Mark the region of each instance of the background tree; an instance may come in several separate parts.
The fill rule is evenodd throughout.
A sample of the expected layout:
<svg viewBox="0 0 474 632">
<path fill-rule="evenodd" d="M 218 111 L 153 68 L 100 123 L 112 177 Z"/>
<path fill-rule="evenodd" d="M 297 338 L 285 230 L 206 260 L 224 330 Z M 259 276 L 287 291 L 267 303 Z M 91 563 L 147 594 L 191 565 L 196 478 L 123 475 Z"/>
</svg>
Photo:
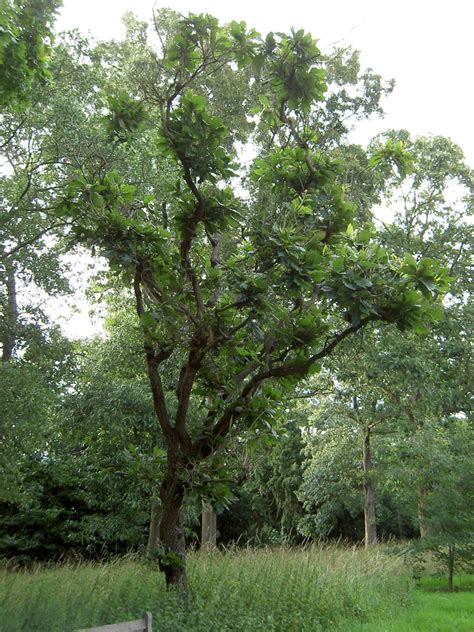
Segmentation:
<svg viewBox="0 0 474 632">
<path fill-rule="evenodd" d="M 9 492 L 3 500 L 0 546 L 4 555 L 24 562 L 57 558 L 72 553 L 94 558 L 125 553 L 132 548 L 144 550 L 148 533 L 150 508 L 162 467 L 163 455 L 161 434 L 157 430 L 142 356 L 140 331 L 131 313 L 124 309 L 125 300 L 120 296 L 109 302 L 110 313 L 105 324 L 105 338 L 94 338 L 89 341 L 57 348 L 55 357 L 48 348 L 39 348 L 37 358 L 24 357 L 8 364 L 12 385 L 2 402 L 2 418 L 7 429 L 2 489 Z M 59 355 L 69 348 L 69 366 Z"/>
<path fill-rule="evenodd" d="M 286 404 L 275 406 L 273 415 L 267 410 L 267 430 L 261 427 L 251 430 L 237 441 L 229 443 L 229 471 L 233 482 L 230 487 L 234 497 L 232 503 L 218 518 L 218 527 L 220 542 L 250 542 L 256 545 L 267 544 L 297 543 L 302 540 L 297 528 L 302 514 L 302 506 L 296 495 L 301 483 L 304 444 L 301 429 L 302 421 L 296 411 L 286 407 L 294 402 L 290 399 Z"/>
<path fill-rule="evenodd" d="M 325 519 L 320 515 L 317 519 L 326 531 L 320 531 L 321 535 L 326 535 L 335 527 L 330 522 L 330 517 L 334 517 L 335 513 L 343 508 L 355 517 L 360 511 L 360 499 L 363 498 L 364 529 L 365 533 L 364 540 L 366 548 L 373 545 L 378 541 L 377 530 L 375 476 L 373 458 L 373 439 L 376 434 L 385 434 L 391 430 L 387 426 L 387 412 L 380 404 L 379 393 L 373 388 L 364 388 L 363 379 L 359 371 L 357 376 L 348 376 L 339 371 L 332 385 L 333 394 L 320 401 L 316 415 L 311 415 L 310 428 L 308 439 L 310 459 L 307 465 L 303 487 L 300 491 L 301 498 L 305 500 L 307 508 L 317 506 L 324 507 L 328 515 Z M 370 341 L 366 338 L 363 345 L 370 346 Z M 334 484 L 339 488 L 334 490 Z"/>
<path fill-rule="evenodd" d="M 15 107 L 23 107 L 29 104 L 34 82 L 43 81 L 49 77 L 47 63 L 53 39 L 52 26 L 56 11 L 62 3 L 57 0 L 2 0 L 0 7 L 0 24 L 1 28 L 0 43 L 0 109 L 7 105 Z"/>
<path fill-rule="evenodd" d="M 39 458 L 48 451 L 52 434 L 54 434 L 54 416 L 64 390 L 71 384 L 73 374 L 74 358 L 71 343 L 63 337 L 57 328 L 45 333 L 38 331 L 29 337 L 29 345 L 21 357 L 0 365 L 0 378 L 2 397 L 0 404 L 1 462 L 0 472 L 2 493 L 1 500 L 7 502 L 20 502 L 30 496 L 31 486 L 24 481 L 30 467 L 30 460 Z"/>
<path fill-rule="evenodd" d="M 472 494 L 474 475 L 471 456 L 473 444 L 471 419 L 448 419 L 443 423 L 424 429 L 423 437 L 418 437 L 415 445 L 408 444 L 406 448 L 407 462 L 405 471 L 399 474 L 399 479 L 420 488 L 420 481 L 427 491 L 423 505 L 423 523 L 424 531 L 422 539 L 409 547 L 414 554 L 433 552 L 446 574 L 449 592 L 454 590 L 453 581 L 455 573 L 462 569 L 471 571 L 474 564 L 473 501 Z"/>
<path fill-rule="evenodd" d="M 402 143 L 411 150 L 411 170 L 402 181 L 392 183 L 387 192 L 391 203 L 398 209 L 393 222 L 385 226 L 381 234 L 382 241 L 401 252 L 408 251 L 407 265 L 417 266 L 420 256 L 429 254 L 445 264 L 452 273 L 450 296 L 443 309 L 443 319 L 429 332 L 420 327 L 420 335 L 373 329 L 362 344 L 357 338 L 345 343 L 345 354 L 337 353 L 332 366 L 335 396 L 329 404 L 318 405 L 316 418 L 320 419 L 319 432 L 328 433 L 314 439 L 309 463 L 301 493 L 310 510 L 324 495 L 323 482 L 329 483 L 335 475 L 344 490 L 334 494 L 351 510 L 351 503 L 344 500 L 344 493 L 349 499 L 354 491 L 353 484 L 343 485 L 344 478 L 337 468 L 343 458 L 338 441 L 330 441 L 338 434 L 337 423 L 341 424 L 340 432 L 350 437 L 356 430 L 353 402 L 366 402 L 373 418 L 365 424 L 366 429 L 379 424 L 383 434 L 389 432 L 388 439 L 380 438 L 375 474 L 379 485 L 379 497 L 388 493 L 398 511 L 419 528 L 422 536 L 429 535 L 425 508 L 434 489 L 440 489 L 442 479 L 427 463 L 436 463 L 436 441 L 431 442 L 425 438 L 440 432 L 453 416 L 469 414 L 469 399 L 472 388 L 470 377 L 472 364 L 469 340 L 470 312 L 469 244 L 472 238 L 468 218 L 471 213 L 472 173 L 464 162 L 460 150 L 447 139 L 439 138 L 411 140 L 406 132 L 392 132 L 385 137 L 381 146 L 380 139 L 372 144 L 372 161 L 377 163 L 386 151 L 387 143 Z M 361 362 L 355 367 L 351 359 L 356 353 Z M 413 477 L 409 482 L 404 477 L 410 470 Z M 335 527 L 334 514 L 328 526 Z M 442 433 L 448 442 L 449 429 Z M 323 467 L 323 455 L 330 466 Z M 353 474 L 361 470 L 354 465 Z M 331 423 L 329 431 L 323 423 Z"/>
<path fill-rule="evenodd" d="M 310 432 L 305 438 L 306 444 L 303 473 L 297 494 L 303 506 L 304 512 L 298 526 L 299 531 L 306 537 L 311 538 L 341 537 L 353 541 L 360 541 L 363 537 L 363 483 L 360 428 L 356 424 L 344 423 L 348 418 L 342 416 L 341 410 L 333 416 L 327 416 L 328 408 L 322 408 L 320 418 L 313 405 L 313 411 L 307 409 Z"/>
<path fill-rule="evenodd" d="M 32 83 L 30 98 L 31 107 L 16 108 L 10 104 L 2 110 L 1 145 L 2 173 L 0 177 L 1 206 L 0 221 L 0 337 L 2 360 L 0 367 L 0 385 L 3 395 L 1 424 L 2 442 L 2 487 L 7 493 L 7 500 L 18 502 L 25 496 L 22 487 L 32 488 L 23 478 L 27 475 L 29 459 L 38 461 L 51 450 L 55 409 L 59 406 L 65 389 L 72 384 L 73 348 L 52 324 L 44 304 L 51 297 L 71 293 L 68 265 L 64 259 L 67 222 L 55 216 L 58 190 L 68 177 L 68 169 L 77 167 L 86 152 L 88 113 L 94 101 L 91 86 L 96 85 L 90 73 L 84 71 L 88 64 L 78 64 L 84 42 L 73 38 L 68 47 L 64 43 L 57 46 L 49 59 L 49 81 Z M 84 141 L 82 145 L 75 141 L 79 138 Z"/>
</svg>

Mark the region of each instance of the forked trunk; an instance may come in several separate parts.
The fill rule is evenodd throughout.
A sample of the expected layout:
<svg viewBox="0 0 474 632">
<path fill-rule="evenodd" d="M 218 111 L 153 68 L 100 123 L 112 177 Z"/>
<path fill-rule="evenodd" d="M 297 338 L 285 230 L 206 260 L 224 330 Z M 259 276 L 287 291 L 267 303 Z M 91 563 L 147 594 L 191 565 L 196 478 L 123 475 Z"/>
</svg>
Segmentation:
<svg viewBox="0 0 474 632">
<path fill-rule="evenodd" d="M 372 470 L 371 449 L 370 440 L 370 428 L 366 427 L 364 432 L 363 447 L 363 460 L 364 482 L 364 512 L 365 534 L 365 546 L 369 547 L 377 543 L 377 539 L 376 522 L 375 497 L 373 484 L 371 476 Z"/>
</svg>

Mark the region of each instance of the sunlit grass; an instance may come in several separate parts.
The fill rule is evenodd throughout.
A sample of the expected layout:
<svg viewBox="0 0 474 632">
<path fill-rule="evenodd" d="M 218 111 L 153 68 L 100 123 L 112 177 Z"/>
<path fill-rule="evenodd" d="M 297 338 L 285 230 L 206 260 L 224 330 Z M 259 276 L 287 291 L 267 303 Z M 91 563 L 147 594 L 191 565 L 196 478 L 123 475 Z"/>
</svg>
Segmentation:
<svg viewBox="0 0 474 632">
<path fill-rule="evenodd" d="M 347 632 L 474 632 L 474 576 L 460 576 L 455 582 L 460 592 L 449 593 L 444 591 L 446 586 L 446 579 L 438 577 L 423 578 L 413 594 L 412 608 L 399 612 L 390 620 L 367 624 L 354 623 L 347 628 Z"/>
<path fill-rule="evenodd" d="M 146 610 L 153 611 L 155 630 L 168 632 L 203 631 L 294 632 L 328 630 L 348 630 L 348 623 L 380 620 L 390 616 L 393 610 L 409 604 L 411 585 L 399 560 L 387 556 L 380 550 L 370 551 L 333 546 L 302 549 L 240 550 L 189 555 L 191 595 L 187 610 L 182 607 L 177 596 L 166 592 L 162 574 L 150 565 L 133 559 L 124 559 L 105 564 L 67 564 L 49 568 L 39 567 L 30 572 L 1 570 L 0 601 L 0 631 L 5 632 L 66 632 L 83 627 L 117 622 L 140 617 Z"/>
</svg>

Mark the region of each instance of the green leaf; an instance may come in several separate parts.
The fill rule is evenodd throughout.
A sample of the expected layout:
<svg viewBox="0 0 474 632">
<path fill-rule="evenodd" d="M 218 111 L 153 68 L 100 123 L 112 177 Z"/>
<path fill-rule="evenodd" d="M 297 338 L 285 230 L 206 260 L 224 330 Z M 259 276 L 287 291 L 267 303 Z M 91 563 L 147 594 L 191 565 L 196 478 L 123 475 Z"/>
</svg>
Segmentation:
<svg viewBox="0 0 474 632">
<path fill-rule="evenodd" d="M 342 273 L 344 269 L 345 265 L 345 262 L 343 258 L 339 257 L 333 260 L 331 264 L 332 270 L 337 273 Z"/>
<path fill-rule="evenodd" d="M 156 324 L 155 318 L 153 316 L 151 312 L 145 312 L 140 316 L 140 320 L 141 326 L 145 329 L 154 328 Z"/>
</svg>

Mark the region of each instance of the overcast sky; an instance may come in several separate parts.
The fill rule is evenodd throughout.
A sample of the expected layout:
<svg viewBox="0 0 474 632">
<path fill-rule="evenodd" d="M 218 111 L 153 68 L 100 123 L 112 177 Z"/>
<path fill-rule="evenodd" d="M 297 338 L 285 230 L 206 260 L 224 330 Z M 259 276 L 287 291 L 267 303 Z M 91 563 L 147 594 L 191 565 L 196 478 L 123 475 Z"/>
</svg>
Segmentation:
<svg viewBox="0 0 474 632">
<path fill-rule="evenodd" d="M 387 114 L 384 120 L 365 125 L 356 138 L 362 143 L 380 131 L 389 128 L 406 128 L 415 135 L 440 134 L 451 138 L 462 147 L 469 163 L 474 166 L 474 142 L 472 126 L 474 92 L 472 66 L 474 61 L 472 29 L 474 22 L 474 3 L 469 0 L 454 0 L 442 2 L 438 0 L 400 0 L 393 2 L 378 0 L 334 0 L 325 3 L 308 0 L 292 0 L 285 2 L 262 2 L 258 0 L 240 0 L 236 2 L 225 0 L 158 0 L 156 7 L 169 7 L 180 12 L 208 12 L 223 21 L 244 20 L 262 33 L 287 30 L 292 26 L 310 31 L 318 40 L 322 49 L 329 48 L 335 43 L 351 45 L 361 51 L 363 67 L 371 67 L 387 79 L 395 77 L 397 84 L 395 91 L 385 104 Z M 154 0 L 63 0 L 63 8 L 56 27 L 62 29 L 75 27 L 100 39 L 119 38 L 123 35 L 121 16 L 130 9 L 143 20 L 150 19 Z"/>
</svg>

